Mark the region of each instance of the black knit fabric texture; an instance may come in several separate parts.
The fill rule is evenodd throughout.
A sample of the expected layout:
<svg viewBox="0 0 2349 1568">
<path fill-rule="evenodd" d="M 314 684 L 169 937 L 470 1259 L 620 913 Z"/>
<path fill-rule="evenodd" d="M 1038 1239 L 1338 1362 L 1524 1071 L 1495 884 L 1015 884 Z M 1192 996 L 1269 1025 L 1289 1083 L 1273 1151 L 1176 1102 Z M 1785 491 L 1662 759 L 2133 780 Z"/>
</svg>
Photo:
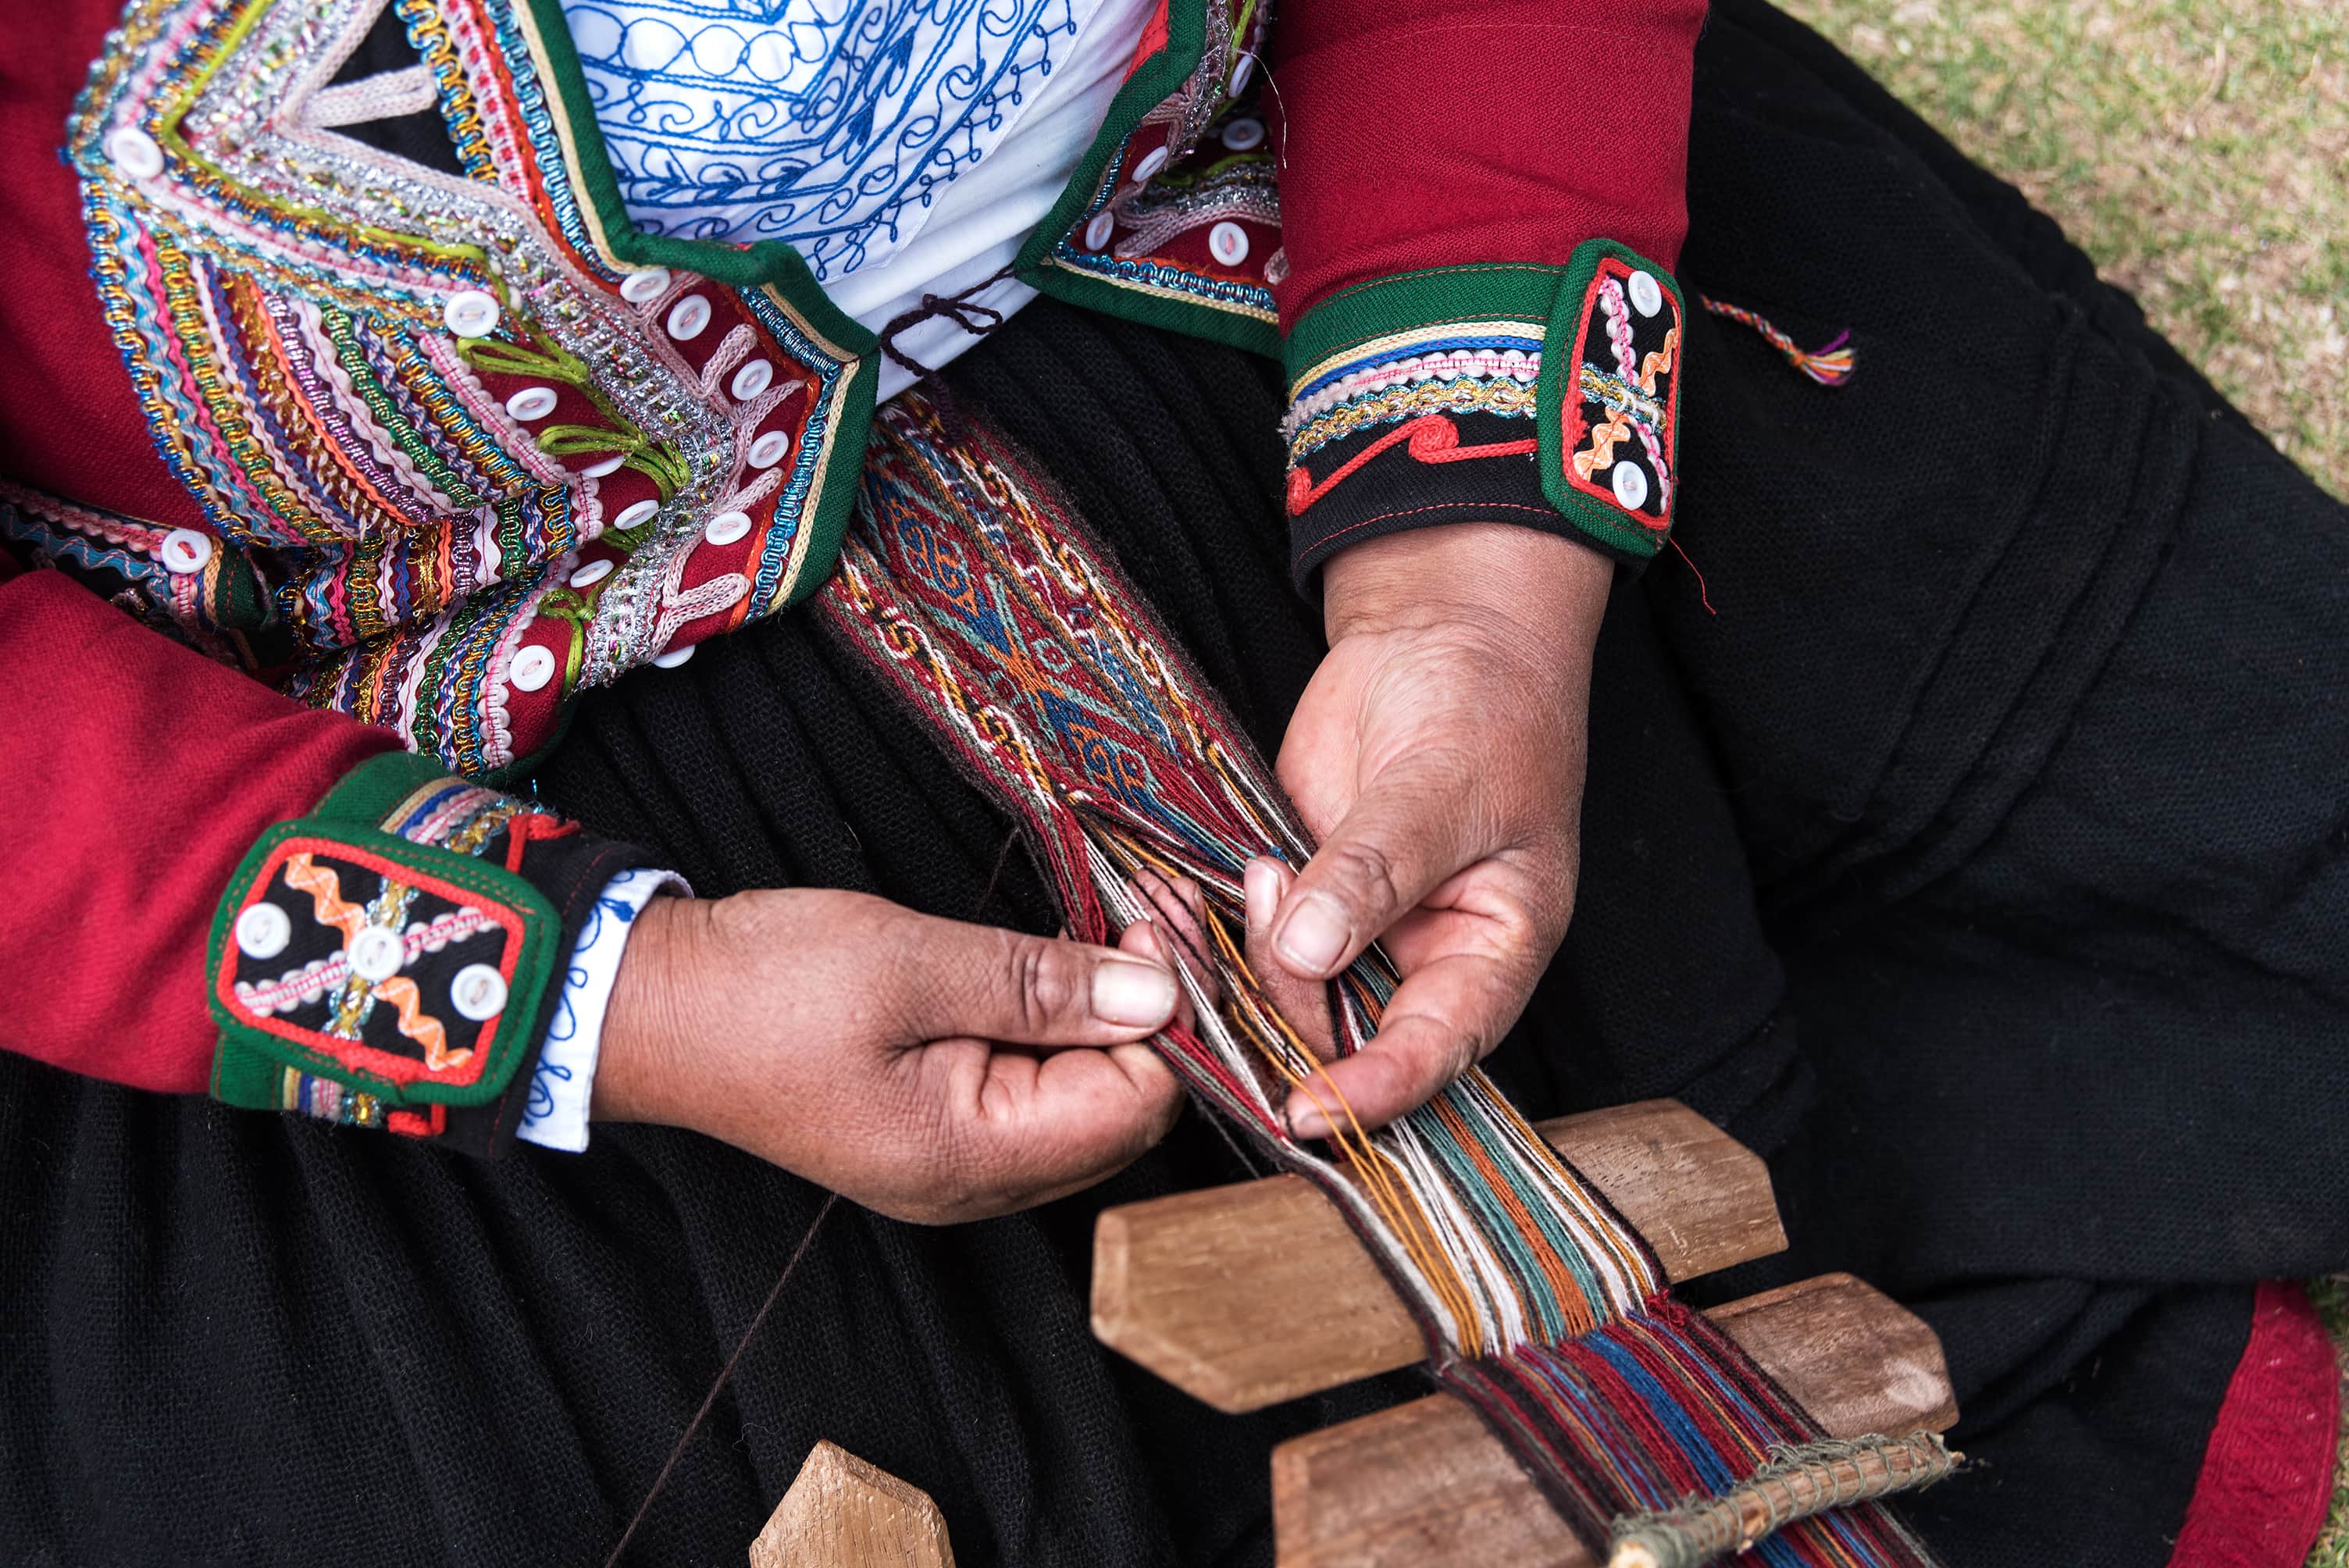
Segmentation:
<svg viewBox="0 0 2349 1568">
<path fill-rule="evenodd" d="M 2249 430 L 2019 195 L 1972 167 L 1816 37 L 1754 0 L 1719 0 L 1698 60 L 1681 540 L 1710 593 L 1674 558 L 1618 586 L 1598 660 L 1579 903 L 1565 949 L 1494 1070 L 1534 1115 L 1677 1094 L 1770 1154 L 1793 1249 L 1698 1287 L 1707 1300 L 1843 1267 L 1908 1300 L 1942 1333 L 1979 1468 L 1906 1509 L 1957 1568 L 2165 1563 L 2247 1327 L 2252 1282 L 2349 1265 L 2349 1076 L 2341 1072 L 2349 979 L 2349 721 L 2336 675 L 2349 623 L 2349 516 Z M 601 1126 L 588 1152 L 474 1162 L 393 1140 L 129 1092 L 0 1057 L 0 1563 L 598 1564 L 821 1202 L 807 1183 L 685 1132 Z M 1192 1116 L 1158 1151 L 1093 1193 L 986 1225 L 924 1231 L 839 1207 L 638 1534 L 633 1563 L 736 1564 L 814 1441 L 827 1438 L 933 1494 L 966 1566 L 1268 1563 L 1270 1444 L 1416 1390 L 1406 1375 L 1244 1418 L 1216 1415 L 1093 1344 L 1085 1311 L 1091 1221 L 1102 1205 L 1241 1175 L 1224 1143 Z M 761 884 L 864 887 L 936 913 L 1050 930 L 1054 917 L 1010 827 L 807 617 L 786 614 L 589 696 L 537 789 L 596 830 L 652 845 L 708 895 Z M 1005 429 L 1055 477 L 1268 752 L 1320 652 L 1317 611 L 1288 586 L 1275 366 L 1039 301 L 945 377 L 955 407 Z M 1850 329 L 1858 368 L 1846 387 L 1816 387 L 1696 294 L 1759 310 L 1806 345 Z"/>
</svg>

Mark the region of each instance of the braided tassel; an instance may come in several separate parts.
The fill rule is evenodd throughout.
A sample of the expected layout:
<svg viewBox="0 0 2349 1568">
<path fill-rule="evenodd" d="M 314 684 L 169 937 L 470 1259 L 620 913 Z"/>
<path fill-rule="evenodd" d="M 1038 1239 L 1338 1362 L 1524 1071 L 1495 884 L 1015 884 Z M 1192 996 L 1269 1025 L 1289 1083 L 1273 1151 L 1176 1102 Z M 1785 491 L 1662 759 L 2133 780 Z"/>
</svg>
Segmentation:
<svg viewBox="0 0 2349 1568">
<path fill-rule="evenodd" d="M 1708 312 L 1740 323 L 1751 328 L 1784 356 L 1794 367 L 1821 386 L 1835 387 L 1844 384 L 1854 369 L 1853 350 L 1847 346 L 1848 331 L 1842 332 L 1818 351 L 1806 351 L 1766 318 L 1754 312 L 1701 294 L 1696 297 Z"/>
</svg>

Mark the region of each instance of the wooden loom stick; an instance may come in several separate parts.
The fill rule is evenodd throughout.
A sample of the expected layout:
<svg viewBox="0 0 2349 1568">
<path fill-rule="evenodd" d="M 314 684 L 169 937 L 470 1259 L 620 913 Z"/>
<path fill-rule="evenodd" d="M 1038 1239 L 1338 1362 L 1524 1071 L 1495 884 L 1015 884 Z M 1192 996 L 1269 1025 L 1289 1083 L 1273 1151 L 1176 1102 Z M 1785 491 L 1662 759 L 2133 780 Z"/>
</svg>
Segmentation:
<svg viewBox="0 0 2349 1568">
<path fill-rule="evenodd" d="M 1304 1178 L 1287 1175 L 1119 1206 L 1097 1220 L 1092 1302 L 1096 1337 L 1217 1409 L 1238 1414 L 1425 1359 L 1425 1343 L 1407 1310 L 1334 1208 Z M 1671 1280 L 1682 1281 L 1785 1249 L 1767 1169 L 1754 1154 L 1678 1101 L 1652 1100 L 1560 1119 L 1537 1127 L 1651 1244 Z M 1258 1309 L 1265 1301 L 1310 1302 L 1310 1310 L 1269 1316 Z"/>
<path fill-rule="evenodd" d="M 1272 1480 L 1278 1568 L 1458 1568 L 1505 1563 L 1516 1568 L 1598 1568 L 1596 1558 L 1566 1528 L 1509 1453 L 1466 1404 L 1448 1394 L 1439 1394 L 1289 1440 L 1273 1451 Z M 1826 1274 L 1713 1309 L 1707 1314 L 1835 1438 L 1948 1429 L 1958 1416 L 1938 1338 L 1924 1322 L 1848 1274 Z"/>
<path fill-rule="evenodd" d="M 1443 1393 L 1280 1444 L 1273 1453 L 1272 1485 L 1278 1568 L 1468 1568 L 1504 1563 L 1528 1568 L 1598 1568 L 1593 1558 L 1559 1522 L 1511 1457 L 1464 1403 Z M 1708 1314 L 1835 1437 L 1949 1428 L 1957 1415 L 1938 1340 L 1924 1323 L 1849 1275 L 1828 1274 L 1714 1308 Z M 828 1443 L 820 1441 L 750 1551 L 750 1568 L 953 1568 L 944 1520 L 927 1494 Z"/>
<path fill-rule="evenodd" d="M 944 1516 L 928 1494 L 825 1440 L 817 1443 L 749 1553 L 750 1568 L 953 1568 L 954 1561 Z"/>
</svg>

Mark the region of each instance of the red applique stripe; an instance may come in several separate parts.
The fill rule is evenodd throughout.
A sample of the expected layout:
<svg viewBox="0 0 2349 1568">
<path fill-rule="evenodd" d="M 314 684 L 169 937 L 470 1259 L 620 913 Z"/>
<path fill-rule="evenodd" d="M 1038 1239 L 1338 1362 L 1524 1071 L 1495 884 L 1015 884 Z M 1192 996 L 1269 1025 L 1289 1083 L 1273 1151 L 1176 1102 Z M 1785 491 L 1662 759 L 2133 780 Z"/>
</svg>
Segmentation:
<svg viewBox="0 0 2349 1568">
<path fill-rule="evenodd" d="M 1407 422 L 1366 447 L 1318 484 L 1303 462 L 1290 469 L 1287 485 L 1287 506 L 1290 516 L 1299 516 L 1372 459 L 1399 443 L 1406 444 L 1411 456 L 1421 462 L 1437 464 L 1492 457 L 1530 455 L 1538 449 L 1537 438 L 1461 447 L 1458 427 L 1444 415 L 1425 415 Z"/>
</svg>

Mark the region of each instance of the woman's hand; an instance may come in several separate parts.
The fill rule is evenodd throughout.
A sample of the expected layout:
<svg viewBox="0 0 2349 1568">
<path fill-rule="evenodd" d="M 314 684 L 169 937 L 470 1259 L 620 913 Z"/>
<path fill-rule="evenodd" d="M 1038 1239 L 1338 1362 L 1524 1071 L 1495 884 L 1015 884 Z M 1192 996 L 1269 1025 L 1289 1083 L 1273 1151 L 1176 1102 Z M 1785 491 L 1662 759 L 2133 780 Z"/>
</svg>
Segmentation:
<svg viewBox="0 0 2349 1568">
<path fill-rule="evenodd" d="M 1268 927 L 1271 954 L 1294 977 L 1317 981 L 1336 973 L 1380 938 L 1405 977 L 1370 1048 L 1328 1068 L 1329 1083 L 1364 1126 L 1377 1126 L 1424 1102 L 1491 1049 L 1520 1014 L 1568 924 L 1576 878 L 1591 654 L 1613 573 L 1597 552 L 1558 536 L 1499 523 L 1440 526 L 1368 541 L 1335 555 L 1324 570 L 1325 619 L 1331 649 L 1300 700 L 1284 740 L 1278 773 L 1322 847 L 1280 896 Z M 1330 1130 L 1314 1099 L 1336 1109 L 1331 1087 L 1291 1097 L 1289 1121 L 1298 1137 L 1322 1137 Z"/>
<path fill-rule="evenodd" d="M 734 1144 L 888 1215 L 922 1222 L 954 1222 L 1001 1214 L 1081 1189 L 1127 1165 L 1167 1132 L 1182 1104 L 1178 1083 L 1145 1039 L 1175 1015 L 1178 992 L 1152 925 L 1131 927 L 1116 951 L 924 916 L 878 898 L 832 890 L 751 891 L 719 901 L 657 899 L 638 916 L 608 1009 L 593 1092 L 595 1118 L 688 1126 Z"/>
</svg>

